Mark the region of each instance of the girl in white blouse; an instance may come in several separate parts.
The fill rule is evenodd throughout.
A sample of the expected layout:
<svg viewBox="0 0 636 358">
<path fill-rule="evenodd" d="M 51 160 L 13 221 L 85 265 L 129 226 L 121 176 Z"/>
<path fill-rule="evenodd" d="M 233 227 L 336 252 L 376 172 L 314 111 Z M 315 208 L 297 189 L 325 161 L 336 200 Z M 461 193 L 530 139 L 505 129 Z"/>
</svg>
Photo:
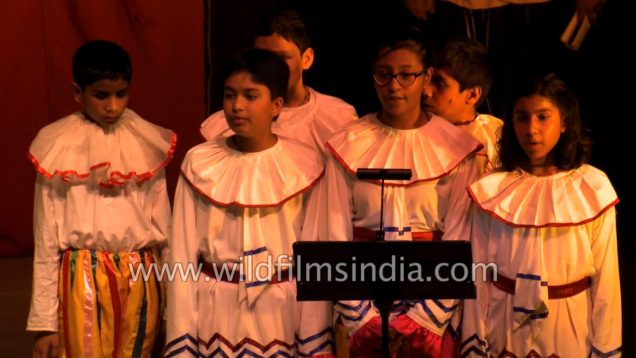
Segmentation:
<svg viewBox="0 0 636 358">
<path fill-rule="evenodd" d="M 616 357 L 621 355 L 621 307 L 616 235 L 615 210 L 618 198 L 605 173 L 585 163 L 589 156 L 589 140 L 584 136 L 576 98 L 563 81 L 551 74 L 534 81 L 520 84 L 510 119 L 504 124 L 500 147 L 501 170 L 482 178 L 468 188 L 474 202 L 472 233 L 474 261 L 497 264 L 497 270 L 477 279 L 477 300 L 465 300 L 462 352 L 465 356 Z"/>
</svg>

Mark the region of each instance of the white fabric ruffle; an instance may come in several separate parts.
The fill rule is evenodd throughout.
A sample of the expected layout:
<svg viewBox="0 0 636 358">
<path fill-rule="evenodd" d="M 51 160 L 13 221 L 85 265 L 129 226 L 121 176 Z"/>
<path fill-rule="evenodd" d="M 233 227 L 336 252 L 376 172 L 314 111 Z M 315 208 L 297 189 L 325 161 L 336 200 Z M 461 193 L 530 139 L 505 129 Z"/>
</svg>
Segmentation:
<svg viewBox="0 0 636 358">
<path fill-rule="evenodd" d="M 65 117 L 42 128 L 30 146 L 28 156 L 40 174 L 49 179 L 57 177 L 67 182 L 73 182 L 94 179 L 101 186 L 122 186 L 129 180 L 139 182 L 149 179 L 169 163 L 173 156 L 177 139 L 176 134 L 170 130 L 155 125 L 143 119 L 130 109 L 126 109 L 117 123 L 108 128 L 104 128 L 89 120 L 80 112 Z"/>
<path fill-rule="evenodd" d="M 411 168 L 412 176 L 410 180 L 395 180 L 387 181 L 385 185 L 409 185 L 417 182 L 438 179 L 448 174 L 463 160 L 471 154 L 479 150 L 483 147 L 475 138 L 438 116 L 432 116 L 429 122 L 418 128 L 409 130 L 400 130 L 385 125 L 377 119 L 377 114 L 370 114 L 355 122 L 348 125 L 335 134 L 328 142 L 327 146 L 338 161 L 350 172 L 355 174 L 357 168 Z"/>
<path fill-rule="evenodd" d="M 500 137 L 503 124 L 503 120 L 490 115 L 479 114 L 475 120 L 468 125 L 468 132 L 472 135 L 484 145 L 484 147 L 479 154 L 486 155 L 491 162 L 497 157 L 496 149 L 496 145 Z"/>
<path fill-rule="evenodd" d="M 469 186 L 468 190 L 473 200 L 481 210 L 486 212 L 508 225 L 521 227 L 573 226 L 592 221 L 618 202 L 618 197 L 605 173 L 589 165 L 584 164 L 577 169 L 558 173 L 550 176 L 535 176 L 520 170 L 512 172 L 496 172 L 486 176 Z"/>
<path fill-rule="evenodd" d="M 220 137 L 214 140 L 197 145 L 188 152 L 182 168 L 182 174 L 196 190 L 217 205 L 225 206 L 234 205 L 244 207 L 273 207 L 278 206 L 295 196 L 310 189 L 323 176 L 324 168 L 320 155 L 316 150 L 295 140 L 279 137 L 275 145 L 263 151 L 254 153 L 245 153 L 229 148 L 226 143 L 227 138 Z"/>
</svg>

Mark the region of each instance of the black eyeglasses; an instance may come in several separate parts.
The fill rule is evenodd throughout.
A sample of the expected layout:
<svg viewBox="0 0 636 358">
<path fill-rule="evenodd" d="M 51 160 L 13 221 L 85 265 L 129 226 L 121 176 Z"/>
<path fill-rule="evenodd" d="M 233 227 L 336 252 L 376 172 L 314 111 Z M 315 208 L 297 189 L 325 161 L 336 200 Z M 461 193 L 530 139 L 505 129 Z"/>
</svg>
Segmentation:
<svg viewBox="0 0 636 358">
<path fill-rule="evenodd" d="M 399 84 L 403 87 L 407 87 L 413 84 L 418 77 L 424 74 L 424 71 L 414 72 L 401 72 L 396 74 L 392 74 L 388 72 L 380 71 L 373 73 L 373 78 L 376 84 L 380 86 L 385 86 L 389 84 L 395 78 Z"/>
</svg>

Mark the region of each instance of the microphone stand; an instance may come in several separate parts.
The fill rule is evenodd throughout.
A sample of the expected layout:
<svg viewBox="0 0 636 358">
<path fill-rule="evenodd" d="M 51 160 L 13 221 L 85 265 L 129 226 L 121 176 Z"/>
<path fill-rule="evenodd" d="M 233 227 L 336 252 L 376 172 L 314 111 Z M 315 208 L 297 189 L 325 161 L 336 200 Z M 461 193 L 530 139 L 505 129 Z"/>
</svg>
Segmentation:
<svg viewBox="0 0 636 358">
<path fill-rule="evenodd" d="M 412 173 L 410 169 L 385 169 L 363 168 L 359 168 L 356 173 L 358 179 L 365 180 L 380 180 L 381 186 L 380 226 L 378 231 L 376 231 L 376 242 L 380 242 L 385 241 L 385 233 L 383 223 L 384 197 L 384 185 L 386 179 L 393 180 L 407 180 L 411 178 Z M 382 357 L 389 358 L 389 316 L 392 304 L 392 300 L 386 298 L 383 293 L 379 293 L 375 300 L 376 305 L 379 309 L 381 321 L 382 345 Z"/>
</svg>

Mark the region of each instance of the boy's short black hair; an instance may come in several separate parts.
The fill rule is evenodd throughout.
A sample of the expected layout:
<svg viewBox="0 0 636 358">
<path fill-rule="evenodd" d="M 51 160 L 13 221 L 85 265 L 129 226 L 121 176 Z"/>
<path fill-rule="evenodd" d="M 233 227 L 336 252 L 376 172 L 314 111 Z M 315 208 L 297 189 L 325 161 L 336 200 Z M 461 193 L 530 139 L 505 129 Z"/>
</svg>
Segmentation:
<svg viewBox="0 0 636 358">
<path fill-rule="evenodd" d="M 104 79 L 114 80 L 121 79 L 129 83 L 132 78 L 132 68 L 129 54 L 120 46 L 113 42 L 102 40 L 94 40 L 86 43 L 77 49 L 72 59 L 73 78 L 74 82 L 83 90 L 88 86 L 97 81 Z"/>
<path fill-rule="evenodd" d="M 589 160 L 591 153 L 591 141 L 584 128 L 581 119 L 578 101 L 574 93 L 567 84 L 552 73 L 546 75 L 530 76 L 517 81 L 513 90 L 513 100 L 509 105 L 509 114 L 506 118 L 498 145 L 500 163 L 503 169 L 511 172 L 528 161 L 526 154 L 519 144 L 515 133 L 513 119 L 513 112 L 515 104 L 520 98 L 529 97 L 536 95 L 547 98 L 554 105 L 558 108 L 565 130 L 561 135 L 557 143 L 551 152 L 555 161 L 554 165 L 559 169 L 566 170 L 576 169 Z"/>
<path fill-rule="evenodd" d="M 433 51 L 431 65 L 444 71 L 459 83 L 459 90 L 462 91 L 468 88 L 481 87 L 482 92 L 479 100 L 475 105 L 476 109 L 486 99 L 493 81 L 493 77 L 488 50 L 485 46 L 476 40 L 463 38 L 449 39 L 440 47 Z"/>
<path fill-rule="evenodd" d="M 272 100 L 278 97 L 286 98 L 289 78 L 289 68 L 287 64 L 280 56 L 273 52 L 267 50 L 254 48 L 249 48 L 238 53 L 227 65 L 223 77 L 225 82 L 232 74 L 244 72 L 249 74 L 253 82 L 264 85 L 269 89 Z"/>
<path fill-rule="evenodd" d="M 264 20 L 257 29 L 255 37 L 264 36 L 270 36 L 276 34 L 293 43 L 299 48 L 301 54 L 310 47 L 310 37 L 305 20 L 299 12 L 291 9 L 282 9 L 273 13 Z"/>
</svg>

